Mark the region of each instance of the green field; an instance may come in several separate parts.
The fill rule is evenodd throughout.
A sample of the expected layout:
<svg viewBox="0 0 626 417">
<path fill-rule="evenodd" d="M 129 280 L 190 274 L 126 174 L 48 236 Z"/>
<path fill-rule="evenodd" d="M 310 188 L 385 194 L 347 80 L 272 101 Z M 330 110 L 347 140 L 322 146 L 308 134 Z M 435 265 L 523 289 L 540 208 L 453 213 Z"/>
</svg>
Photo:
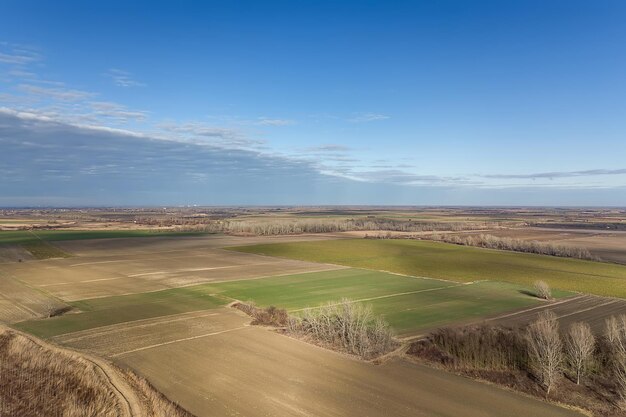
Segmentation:
<svg viewBox="0 0 626 417">
<path fill-rule="evenodd" d="M 198 286 L 153 292 L 93 299 L 67 303 L 80 312 L 72 313 L 48 319 L 27 321 L 16 324 L 15 327 L 40 337 L 47 338 L 62 334 L 131 321 L 171 315 L 175 314 L 214 308 L 226 304 L 225 300 L 210 296 L 207 290 Z"/>
<path fill-rule="evenodd" d="M 148 237 L 161 236 L 176 236 L 199 235 L 205 233 L 193 232 L 180 232 L 149 230 L 97 230 L 93 231 L 89 230 L 42 230 L 38 231 L 21 230 L 17 231 L 0 231 L 0 245 L 5 244 L 20 244 L 30 242 L 37 240 L 52 241 L 78 240 L 89 239 L 116 238 Z"/>
<path fill-rule="evenodd" d="M 53 245 L 45 241 L 37 239 L 30 241 L 21 243 L 20 245 L 34 256 L 34 258 L 39 259 L 62 258 L 68 257 L 72 256 Z"/>
<path fill-rule="evenodd" d="M 529 286 L 537 280 L 545 280 L 554 288 L 606 296 L 626 297 L 626 266 L 582 260 L 477 248 L 428 241 L 402 240 L 345 239 L 310 242 L 268 244 L 228 248 L 238 251 L 310 261 L 336 264 L 354 267 L 395 272 L 409 275 L 445 279 L 461 282 L 480 280 L 504 281 Z"/>
<path fill-rule="evenodd" d="M 423 330 L 446 324 L 475 319 L 541 303 L 538 299 L 527 294 L 529 289 L 515 284 L 495 282 L 480 282 L 467 285 L 445 281 L 410 277 L 376 271 L 356 269 L 342 269 L 338 270 L 208 284 L 133 295 L 101 298 L 75 302 L 70 304 L 81 312 L 44 320 L 34 320 L 20 323 L 15 326 L 41 337 L 46 337 L 134 320 L 164 316 L 179 313 L 215 308 L 235 299 L 243 301 L 252 301 L 262 306 L 274 305 L 297 313 L 306 307 L 314 307 L 327 302 L 339 300 L 344 297 L 371 305 L 375 313 L 383 316 L 399 334 L 414 334 Z"/>
</svg>

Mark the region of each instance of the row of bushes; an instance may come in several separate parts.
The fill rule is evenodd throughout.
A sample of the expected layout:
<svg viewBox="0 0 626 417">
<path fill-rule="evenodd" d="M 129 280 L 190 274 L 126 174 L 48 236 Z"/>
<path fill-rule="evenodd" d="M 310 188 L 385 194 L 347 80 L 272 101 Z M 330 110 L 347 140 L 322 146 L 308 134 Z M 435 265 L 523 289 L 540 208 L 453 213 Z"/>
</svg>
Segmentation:
<svg viewBox="0 0 626 417">
<path fill-rule="evenodd" d="M 562 335 L 556 316 L 548 311 L 540 314 L 538 319 L 522 330 L 486 325 L 439 329 L 410 346 L 408 353 L 458 371 L 466 371 L 474 374 L 483 371 L 497 371 L 499 375 L 497 382 L 502 381 L 502 375 L 509 375 L 508 381 L 515 381 L 519 375 L 526 375 L 525 383 L 539 383 L 547 396 L 556 391 L 564 377 L 578 385 L 582 382 L 589 390 L 585 391 L 589 397 L 576 399 L 579 403 L 573 405 L 589 407 L 592 397 L 597 401 L 596 393 L 602 392 L 619 408 L 626 411 L 626 315 L 606 319 L 605 332 L 596 338 L 586 322 L 573 323 Z M 560 393 L 566 397 L 568 393 Z"/>
<path fill-rule="evenodd" d="M 390 327 L 379 317 L 374 316 L 370 307 L 359 303 L 355 303 L 345 298 L 338 302 L 332 302 L 317 308 L 306 309 L 301 316 L 291 316 L 283 309 L 279 309 L 273 306 L 266 308 L 259 308 L 252 304 L 238 303 L 232 306 L 241 310 L 253 318 L 252 324 L 267 325 L 282 327 L 286 333 L 338 351 L 358 356 L 364 359 L 371 359 L 385 354 L 397 348 L 399 344 L 394 337 Z"/>
<path fill-rule="evenodd" d="M 467 236 L 449 235 L 434 234 L 427 237 L 432 240 L 461 245 L 520 252 L 581 259 L 592 260 L 598 260 L 587 249 L 583 248 L 564 246 L 535 241 L 531 241 L 506 237 L 499 237 L 487 234 L 471 235 Z"/>
<path fill-rule="evenodd" d="M 215 221 L 209 224 L 198 226 L 193 229 L 209 232 L 217 232 L 237 234 L 266 235 L 284 235 L 308 233 L 326 233 L 352 231 L 382 231 L 405 232 L 451 231 L 479 230 L 503 227 L 503 223 L 483 222 L 427 222 L 378 218 L 357 218 L 355 219 L 295 219 Z"/>
</svg>

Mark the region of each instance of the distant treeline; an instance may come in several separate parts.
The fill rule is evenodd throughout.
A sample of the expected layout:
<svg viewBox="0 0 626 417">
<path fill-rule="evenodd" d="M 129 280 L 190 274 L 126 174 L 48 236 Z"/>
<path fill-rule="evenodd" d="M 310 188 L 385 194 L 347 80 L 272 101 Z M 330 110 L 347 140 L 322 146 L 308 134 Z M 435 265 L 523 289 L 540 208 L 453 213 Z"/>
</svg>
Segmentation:
<svg viewBox="0 0 626 417">
<path fill-rule="evenodd" d="M 201 230 L 209 232 L 218 232 L 236 234 L 262 235 L 287 235 L 309 233 L 324 233 L 354 231 L 376 231 L 409 232 L 452 231 L 460 231 L 479 230 L 518 226 L 519 224 L 505 224 L 498 222 L 426 222 L 377 218 L 355 219 L 296 219 L 219 221 L 204 225 L 195 227 L 194 230 Z"/>
<path fill-rule="evenodd" d="M 367 235 L 366 238 L 379 239 L 392 239 L 396 238 L 403 239 L 424 239 L 460 245 L 519 252 L 589 260 L 600 260 L 584 248 L 564 246 L 549 243 L 504 237 L 499 237 L 487 234 L 472 235 L 464 236 L 439 234 L 435 234 L 424 236 L 401 236 L 389 234 Z"/>
<path fill-rule="evenodd" d="M 605 230 L 626 231 L 626 223 L 620 222 L 562 222 L 560 223 L 531 223 L 530 226 L 535 227 L 547 228 L 570 229 L 600 230 Z"/>
<path fill-rule="evenodd" d="M 549 243 L 504 237 L 499 237 L 487 234 L 473 235 L 465 236 L 433 234 L 427 238 L 434 240 L 460 245 L 473 246 L 486 248 L 538 254 L 562 257 L 591 260 L 599 260 L 594 256 L 588 250 L 584 248 L 564 246 Z"/>
</svg>

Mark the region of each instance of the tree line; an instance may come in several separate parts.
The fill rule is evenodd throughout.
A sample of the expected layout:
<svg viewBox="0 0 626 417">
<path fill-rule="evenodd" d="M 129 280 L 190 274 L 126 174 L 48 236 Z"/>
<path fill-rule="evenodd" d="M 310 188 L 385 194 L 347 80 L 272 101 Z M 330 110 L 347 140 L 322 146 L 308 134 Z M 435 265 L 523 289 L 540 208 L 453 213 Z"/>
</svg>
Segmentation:
<svg viewBox="0 0 626 417">
<path fill-rule="evenodd" d="M 439 329 L 411 345 L 407 353 L 452 369 L 491 380 L 533 393 L 532 385 L 538 383 L 547 398 L 551 397 L 562 402 L 579 401 L 573 405 L 595 409 L 601 415 L 614 415 L 615 409 L 620 413 L 626 411 L 626 315 L 612 316 L 606 320 L 603 333 L 595 335 L 587 322 L 575 322 L 562 332 L 555 314 L 550 311 L 544 311 L 524 329 L 513 329 L 499 326 L 483 325 Z M 566 389 L 560 389 L 565 381 L 582 387 L 578 397 L 570 396 Z M 601 405 L 594 404 L 598 397 L 597 393 L 603 393 L 603 401 Z"/>
</svg>

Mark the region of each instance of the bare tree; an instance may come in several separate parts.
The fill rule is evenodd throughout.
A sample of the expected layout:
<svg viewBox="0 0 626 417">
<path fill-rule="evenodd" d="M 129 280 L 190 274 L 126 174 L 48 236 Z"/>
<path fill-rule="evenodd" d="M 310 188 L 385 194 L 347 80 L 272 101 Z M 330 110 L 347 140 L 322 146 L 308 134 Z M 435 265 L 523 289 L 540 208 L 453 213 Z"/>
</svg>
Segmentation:
<svg viewBox="0 0 626 417">
<path fill-rule="evenodd" d="M 534 283 L 535 293 L 537 297 L 548 300 L 552 299 L 552 295 L 551 290 L 548 284 L 544 281 L 539 280 Z"/>
<path fill-rule="evenodd" d="M 563 358 L 562 343 L 560 335 L 558 322 L 555 314 L 550 311 L 545 311 L 540 314 L 536 321 L 530 324 L 527 330 L 527 335 L 529 350 L 529 355 L 536 370 L 537 376 L 546 389 L 546 398 L 558 380 L 560 373 Z"/>
<path fill-rule="evenodd" d="M 595 347 L 595 338 L 588 323 L 580 322 L 576 322 L 571 325 L 566 340 L 566 349 L 569 363 L 576 372 L 576 383 L 580 384 L 581 377 L 586 370 L 587 366 Z"/>
<path fill-rule="evenodd" d="M 612 361 L 616 385 L 620 398 L 619 404 L 622 409 L 626 409 L 626 315 L 612 316 L 605 320 L 606 330 L 606 338 L 611 347 Z"/>
</svg>

